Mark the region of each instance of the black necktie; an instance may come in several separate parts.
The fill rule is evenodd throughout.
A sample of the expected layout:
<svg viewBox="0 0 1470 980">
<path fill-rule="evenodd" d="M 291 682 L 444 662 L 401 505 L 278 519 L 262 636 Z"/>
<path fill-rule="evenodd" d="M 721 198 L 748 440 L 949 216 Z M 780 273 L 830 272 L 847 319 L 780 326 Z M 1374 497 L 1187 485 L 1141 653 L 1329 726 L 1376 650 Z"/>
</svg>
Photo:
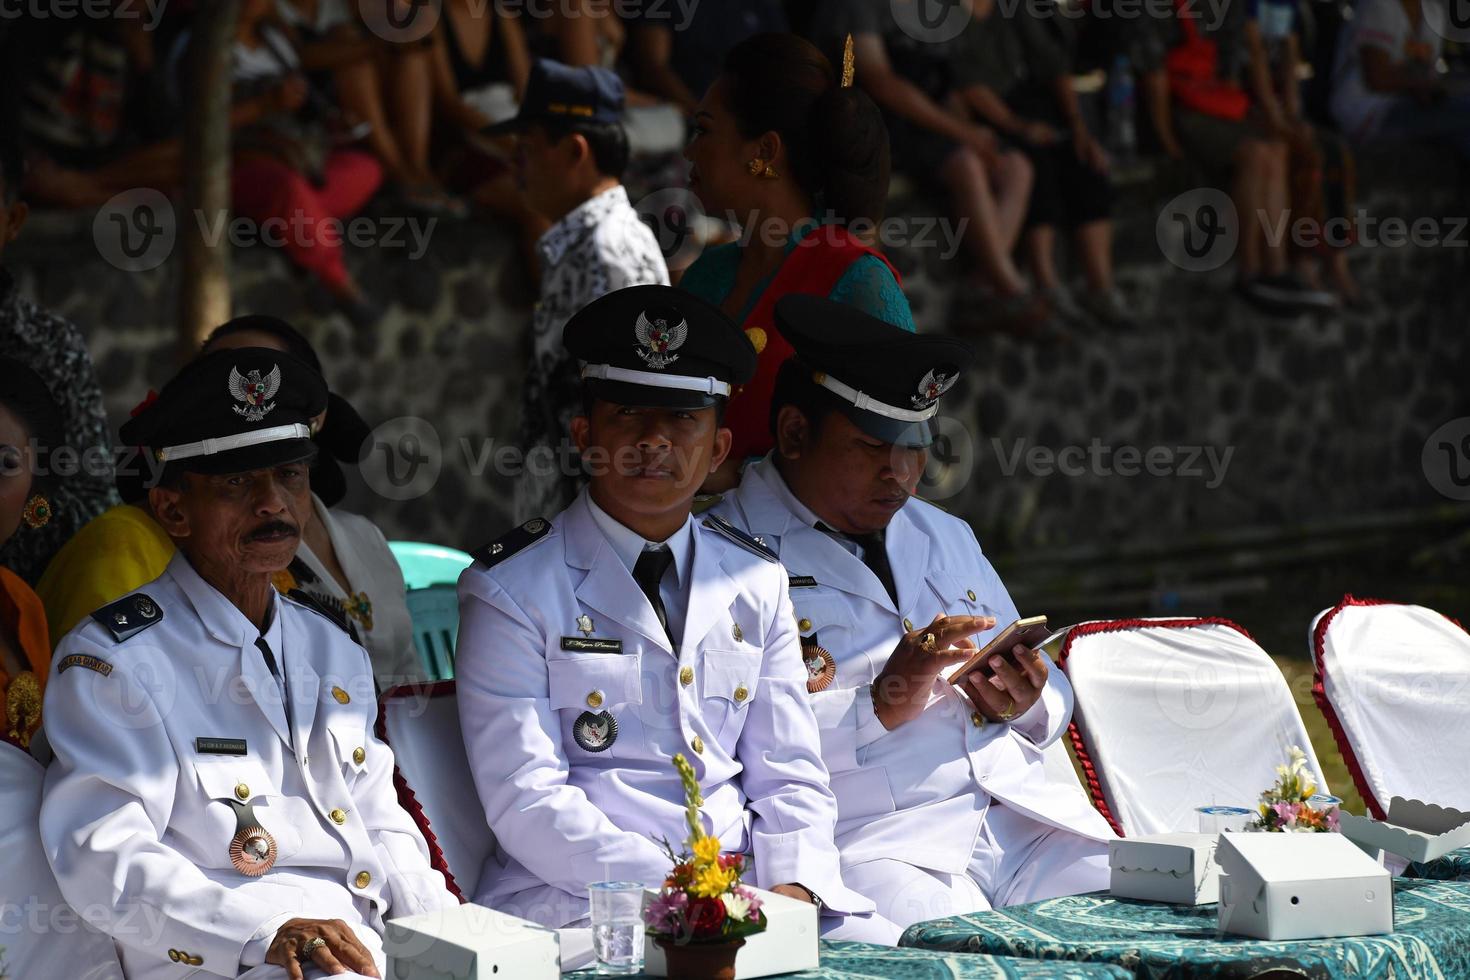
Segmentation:
<svg viewBox="0 0 1470 980">
<path fill-rule="evenodd" d="M 645 549 L 640 555 L 633 570 L 633 575 L 639 586 L 647 598 L 670 641 L 671 649 L 677 652 L 678 646 L 669 628 L 665 607 L 660 594 L 660 583 L 665 573 L 674 560 L 673 552 L 667 547 L 656 549 Z"/>
<path fill-rule="evenodd" d="M 898 600 L 895 583 L 886 552 L 886 545 L 883 531 L 866 534 L 846 534 L 835 530 L 819 522 L 816 529 L 830 535 L 845 538 L 859 545 L 862 550 L 861 560 L 879 580 L 897 608 Z"/>
<path fill-rule="evenodd" d="M 266 664 L 273 676 L 279 680 L 280 676 L 280 672 L 273 652 L 263 636 L 256 639 L 256 645 L 261 652 Z"/>
</svg>

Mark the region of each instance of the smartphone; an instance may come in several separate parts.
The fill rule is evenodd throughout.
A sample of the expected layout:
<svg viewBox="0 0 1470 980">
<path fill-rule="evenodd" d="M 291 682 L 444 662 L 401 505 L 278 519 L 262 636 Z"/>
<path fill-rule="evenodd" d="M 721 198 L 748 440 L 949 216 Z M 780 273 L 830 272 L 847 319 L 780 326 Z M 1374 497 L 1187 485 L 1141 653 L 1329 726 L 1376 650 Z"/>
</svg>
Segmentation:
<svg viewBox="0 0 1470 980">
<path fill-rule="evenodd" d="M 1018 670 L 1023 669 L 1012 649 L 1018 644 L 1030 648 L 1035 648 L 1044 642 L 1051 634 L 1047 624 L 1047 617 L 1043 615 L 1020 619 L 1003 630 L 949 677 L 950 683 L 958 687 L 971 672 L 978 671 L 985 677 L 993 676 L 996 669 L 989 663 L 992 657 L 999 655 Z"/>
</svg>

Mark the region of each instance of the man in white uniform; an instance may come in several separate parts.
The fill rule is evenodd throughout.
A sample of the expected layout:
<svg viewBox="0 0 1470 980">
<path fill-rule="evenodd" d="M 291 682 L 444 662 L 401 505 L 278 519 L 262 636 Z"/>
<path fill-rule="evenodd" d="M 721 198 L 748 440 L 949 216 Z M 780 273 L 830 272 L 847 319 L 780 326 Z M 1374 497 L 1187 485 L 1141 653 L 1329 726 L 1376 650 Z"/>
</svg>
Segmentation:
<svg viewBox="0 0 1470 980">
<path fill-rule="evenodd" d="M 893 940 L 912 922 L 1108 887 L 1108 826 L 1077 792 L 1046 781 L 1040 751 L 1066 730 L 1072 706 L 1071 689 L 1040 652 L 1017 646 L 1014 663 L 992 657 L 994 677 L 964 684 L 964 695 L 944 678 L 998 630 L 1017 620 L 1017 611 L 967 524 L 912 496 L 923 470 L 939 398 L 971 363 L 971 351 L 957 340 L 907 333 L 846 306 L 814 297 L 790 296 L 776 304 L 777 323 L 797 352 L 781 369 L 771 409 L 777 449 L 747 470 L 739 487 L 713 510 L 768 544 L 786 565 L 810 678 L 808 689 L 821 730 L 822 751 L 839 805 L 837 840 L 848 885 L 875 901 Z"/>
<path fill-rule="evenodd" d="M 325 386 L 311 369 L 281 351 L 247 348 L 210 353 L 186 366 L 149 408 L 122 428 L 126 444 L 149 446 L 166 465 L 149 505 L 179 549 L 161 577 L 95 613 L 61 640 L 46 693 L 45 724 L 56 757 L 47 778 L 40 825 L 45 849 L 67 902 L 104 913 L 100 926 L 122 946 L 125 972 L 133 980 L 244 976 L 256 980 L 300 980 L 304 970 L 377 977 L 386 970 L 379 936 L 385 919 L 453 906 L 442 876 L 430 868 L 425 841 L 395 798 L 392 752 L 372 734 L 376 711 L 372 672 L 366 652 L 323 614 L 276 594 L 270 576 L 289 565 L 310 510 L 308 421 L 325 407 Z"/>
<path fill-rule="evenodd" d="M 584 365 L 585 407 L 571 431 L 592 481 L 567 510 L 549 520 L 536 518 L 482 549 L 461 578 L 457 678 L 463 733 L 478 793 L 499 846 L 486 863 L 476 901 L 556 928 L 578 922 L 588 914 L 587 884 L 612 879 L 660 885 L 672 866 L 658 840 L 678 846 L 684 837 L 684 796 L 670 757 L 683 752 L 693 764 L 703 791 L 705 821 L 726 851 L 751 855 L 754 884 L 823 905 L 833 921 L 873 907 L 843 886 L 832 836 L 836 809 L 820 754 L 784 572 L 767 548 L 716 519 L 690 515 L 695 490 L 728 453 L 732 434 L 719 421 L 730 386 L 750 379 L 756 354 L 740 330 L 716 308 L 670 287 L 646 285 L 613 292 L 587 305 L 565 328 L 565 345 Z"/>
</svg>

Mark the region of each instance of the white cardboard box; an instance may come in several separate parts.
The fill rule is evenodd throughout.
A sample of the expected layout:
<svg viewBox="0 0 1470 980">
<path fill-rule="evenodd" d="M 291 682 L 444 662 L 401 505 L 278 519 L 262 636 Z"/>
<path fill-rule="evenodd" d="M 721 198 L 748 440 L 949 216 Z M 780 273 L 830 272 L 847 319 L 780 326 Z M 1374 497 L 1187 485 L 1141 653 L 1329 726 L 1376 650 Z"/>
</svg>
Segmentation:
<svg viewBox="0 0 1470 980">
<path fill-rule="evenodd" d="M 1394 927 L 1391 875 L 1346 838 L 1334 833 L 1228 833 L 1221 836 L 1215 857 L 1221 869 L 1219 916 L 1220 931 L 1276 941 L 1392 933 Z"/>
<path fill-rule="evenodd" d="M 473 904 L 467 904 L 386 922 L 383 944 L 388 966 L 388 980 L 553 980 L 561 975 L 557 933 L 540 925 Z"/>
<path fill-rule="evenodd" d="M 1431 861 L 1455 849 L 1470 845 L 1470 813 L 1417 800 L 1395 796 L 1391 799 L 1385 821 L 1378 821 L 1369 817 L 1346 813 L 1339 814 L 1341 833 L 1372 853 L 1380 849 L 1413 861 Z"/>
<path fill-rule="evenodd" d="M 1218 868 L 1214 858 L 1218 836 L 1211 834 L 1187 833 L 1166 833 L 1109 841 L 1110 891 L 1113 896 L 1188 905 L 1213 903 L 1218 900 Z"/>
<path fill-rule="evenodd" d="M 818 968 L 818 916 L 816 907 L 808 903 L 759 889 L 752 889 L 761 897 L 768 927 L 762 932 L 749 937 L 736 958 L 736 980 L 747 980 Z M 644 973 L 654 978 L 668 975 L 663 952 L 650 938 L 646 940 Z M 646 893 L 645 904 L 657 893 L 651 890 Z"/>
</svg>

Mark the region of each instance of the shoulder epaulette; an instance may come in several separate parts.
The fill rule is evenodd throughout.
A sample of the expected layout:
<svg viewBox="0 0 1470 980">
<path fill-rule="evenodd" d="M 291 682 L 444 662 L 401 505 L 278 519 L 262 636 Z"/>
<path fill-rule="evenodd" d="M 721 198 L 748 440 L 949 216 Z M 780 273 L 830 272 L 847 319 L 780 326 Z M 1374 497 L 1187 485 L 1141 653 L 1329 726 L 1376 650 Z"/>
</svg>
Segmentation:
<svg viewBox="0 0 1470 980">
<path fill-rule="evenodd" d="M 535 518 L 506 533 L 496 540 L 472 552 L 470 556 L 487 567 L 491 567 L 517 553 L 545 536 L 551 529 L 550 521 L 540 518 Z"/>
<path fill-rule="evenodd" d="M 161 621 L 163 617 L 163 609 L 146 594 L 136 593 L 124 597 L 91 613 L 92 618 L 102 625 L 119 644 Z"/>
<path fill-rule="evenodd" d="M 778 556 L 761 540 L 746 533 L 718 515 L 708 514 L 702 522 L 702 526 L 715 531 L 746 550 L 771 562 L 779 562 Z"/>
<path fill-rule="evenodd" d="M 301 588 L 294 588 L 285 593 L 287 598 L 321 616 L 343 631 L 354 642 L 361 642 L 341 601 L 333 598 L 319 595 Z"/>
<path fill-rule="evenodd" d="M 701 515 L 720 503 L 724 499 L 722 494 L 715 493 L 697 495 L 693 501 L 691 510 L 694 515 Z"/>
</svg>

